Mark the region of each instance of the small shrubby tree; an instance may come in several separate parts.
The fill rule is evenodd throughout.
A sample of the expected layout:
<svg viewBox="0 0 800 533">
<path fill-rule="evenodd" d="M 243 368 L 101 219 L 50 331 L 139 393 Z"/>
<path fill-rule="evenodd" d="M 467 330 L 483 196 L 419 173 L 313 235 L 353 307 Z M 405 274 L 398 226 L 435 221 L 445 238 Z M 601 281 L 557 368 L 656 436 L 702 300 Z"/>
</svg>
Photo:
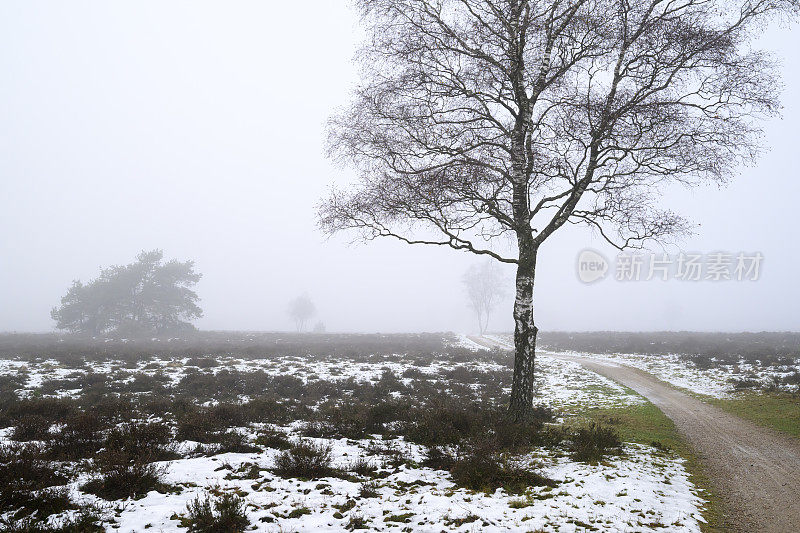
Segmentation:
<svg viewBox="0 0 800 533">
<path fill-rule="evenodd" d="M 491 313 L 506 292 L 505 278 L 495 262 L 488 261 L 478 264 L 474 264 L 469 267 L 462 278 L 470 306 L 476 314 L 481 334 L 486 333 Z"/>
<path fill-rule="evenodd" d="M 187 504 L 187 515 L 184 526 L 188 528 L 189 533 L 243 533 L 249 528 L 250 522 L 246 513 L 246 501 L 239 496 L 225 491 L 213 501 L 207 497 L 203 499 L 197 498 Z"/>
<path fill-rule="evenodd" d="M 98 336 L 106 335 L 131 336 L 172 334 L 195 330 L 190 321 L 202 316 L 202 311 L 198 304 L 199 298 L 192 288 L 200 279 L 201 275 L 195 272 L 193 262 L 172 260 L 164 262 L 162 250 L 139 253 L 135 263 L 102 269 L 99 277 L 85 284 L 76 280 L 61 301 L 61 305 L 52 310 L 51 315 L 56 322 L 56 327 L 74 333 Z"/>
<path fill-rule="evenodd" d="M 510 405 L 512 418 L 526 418 L 532 410 L 537 327 L 534 321 L 534 281 L 538 256 L 543 243 L 566 224 L 587 225 L 620 249 L 689 232 L 690 224 L 658 205 L 662 189 L 671 183 L 723 182 L 757 153 L 757 119 L 777 113 L 777 77 L 771 57 L 754 47 L 754 39 L 769 21 L 796 16 L 799 0 L 647 0 L 636 2 L 613 0 L 356 0 L 368 33 L 360 57 L 363 75 L 351 106 L 330 121 L 330 153 L 360 170 L 361 181 L 350 191 L 335 190 L 319 209 L 320 226 L 327 232 L 359 230 L 366 240 L 387 236 L 406 243 L 445 246 L 515 265 L 515 360 Z"/>
</svg>

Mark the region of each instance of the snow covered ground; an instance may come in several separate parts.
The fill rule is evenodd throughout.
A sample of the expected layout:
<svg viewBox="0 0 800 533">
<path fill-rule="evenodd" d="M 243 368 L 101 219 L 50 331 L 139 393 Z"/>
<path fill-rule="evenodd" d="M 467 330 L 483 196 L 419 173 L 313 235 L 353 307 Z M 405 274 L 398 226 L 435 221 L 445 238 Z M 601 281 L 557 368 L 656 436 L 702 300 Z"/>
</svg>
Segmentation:
<svg viewBox="0 0 800 533">
<path fill-rule="evenodd" d="M 537 396 L 551 406 L 563 412 L 585 407 L 618 407 L 646 403 L 646 400 L 634 392 L 609 379 L 584 369 L 581 365 L 573 361 L 567 361 L 550 357 L 544 354 L 537 358 L 538 377 L 537 382 Z"/>
<path fill-rule="evenodd" d="M 224 356 L 216 359 L 216 365 L 205 370 L 215 373 L 225 370 L 244 372 L 261 371 L 270 376 L 292 376 L 304 381 L 338 381 L 351 380 L 375 383 L 388 371 L 399 377 L 401 382 L 408 384 L 412 382 L 412 378 L 402 377 L 411 369 L 435 381 L 448 379 L 444 374 L 461 369 L 479 373 L 510 372 L 507 365 L 485 360 L 468 361 L 455 363 L 451 360 L 432 360 L 424 362 L 399 356 L 393 361 L 354 362 L 343 357 L 308 360 L 297 356 L 278 357 L 267 359 L 246 359 Z M 537 394 L 549 407 L 568 410 L 583 406 L 610 407 L 636 404 L 644 401 L 640 396 L 608 379 L 586 370 L 576 363 L 552 358 L 544 355 L 538 359 Z M 48 380 L 60 380 L 87 374 L 112 374 L 119 383 L 129 381 L 132 375 L 165 376 L 172 385 L 179 383 L 191 367 L 191 357 L 176 359 L 155 358 L 139 362 L 126 368 L 112 362 L 90 362 L 82 369 L 67 369 L 54 360 L 47 360 L 42 364 L 32 365 L 22 361 L 0 360 L 0 376 L 24 375 L 23 386 L 16 392 L 25 397 Z M 61 389 L 53 395 L 64 397 L 80 395 L 80 389 Z M 465 338 L 463 346 L 477 351 L 481 346 Z"/>
<path fill-rule="evenodd" d="M 647 402 L 641 396 L 609 379 L 584 369 L 579 363 L 550 357 L 546 351 L 537 355 L 537 375 L 536 380 L 537 396 L 554 408 L 566 410 L 589 406 L 598 407 L 619 407 Z M 485 335 L 488 339 L 512 348 L 510 337 L 499 335 Z"/>
<path fill-rule="evenodd" d="M 217 492 L 233 492 L 245 498 L 249 519 L 262 531 L 343 531 L 351 516 L 363 517 L 372 531 L 584 531 L 591 527 L 614 532 L 657 530 L 699 532 L 701 499 L 694 495 L 681 461 L 663 456 L 649 448 L 631 445 L 624 457 L 610 459 L 605 465 L 591 466 L 544 454 L 533 454 L 527 459 L 560 484 L 554 488 L 535 488 L 520 496 L 506 494 L 500 488 L 493 494 L 476 493 L 455 487 L 446 472 L 408 464 L 391 470 L 391 474 L 376 482 L 377 497 L 366 498 L 359 496 L 361 483 L 334 478 L 306 481 L 281 479 L 269 472 L 275 454 L 273 450 L 260 454 L 225 454 L 209 458 L 183 459 L 167 463 L 167 481 L 185 486 L 180 494 L 151 493 L 141 500 L 113 504 L 120 510 L 117 531 L 128 533 L 147 530 L 177 532 L 188 502 L 210 490 Z M 364 456 L 373 441 L 314 441 L 332 444 L 336 459 L 342 466 L 356 457 Z M 386 443 L 400 449 L 407 457 L 419 460 L 423 454 L 421 447 L 399 441 Z M 236 479 L 235 471 L 251 471 L 253 464 L 259 468 L 258 478 Z M 343 513 L 339 510 L 348 506 L 353 506 Z"/>
<path fill-rule="evenodd" d="M 80 490 L 91 476 L 85 472 L 73 477 L 68 487 L 73 500 L 100 508 L 109 531 L 185 531 L 181 524 L 189 502 L 206 495 L 232 491 L 245 499 L 247 516 L 257 531 L 344 531 L 354 518 L 363 519 L 371 531 L 554 531 L 565 532 L 593 530 L 622 532 L 659 530 L 699 532 L 703 500 L 697 495 L 681 459 L 648 446 L 626 444 L 622 454 L 592 465 L 572 461 L 563 449 L 538 448 L 514 460 L 558 482 L 555 487 L 532 487 L 523 495 L 511 495 L 500 489 L 490 494 L 458 488 L 447 471 L 420 466 L 426 448 L 399 438 L 347 439 L 312 439 L 300 436 L 300 424 L 278 427 L 294 441 L 304 439 L 331 445 L 335 467 L 345 468 L 361 457 L 380 469 L 370 482 L 377 494 L 366 496 L 361 493 L 367 478 L 326 478 L 309 481 L 282 478 L 273 472 L 278 450 L 260 446 L 260 453 L 221 453 L 210 457 L 191 455 L 158 464 L 165 470 L 163 481 L 176 488 L 166 493 L 151 491 L 142 499 L 107 501 Z M 90 374 L 109 375 L 113 383 L 130 383 L 139 375 L 158 377 L 168 386 L 175 386 L 190 373 L 218 374 L 224 370 L 297 377 L 304 383 L 354 381 L 376 383 L 389 372 L 410 387 L 420 378 L 450 386 L 462 371 L 477 394 L 497 379 L 507 384 L 510 371 L 508 360 L 492 360 L 489 353 L 467 338 L 456 337 L 455 344 L 475 354 L 474 360 L 438 358 L 428 360 L 400 355 L 352 360 L 345 356 L 245 358 L 227 355 L 212 358 L 154 357 L 138 361 L 91 361 L 72 366 L 53 360 L 35 363 L 18 360 L 0 360 L 0 377 L 10 378 L 19 397 L 79 397 L 82 392 L 69 381 Z M 622 407 L 645 402 L 640 396 L 571 362 L 543 356 L 538 359 L 538 389 L 540 401 L 565 416 L 587 407 Z M 260 427 L 231 428 L 246 434 L 251 444 Z M 0 429 L 0 440 L 9 443 L 11 428 Z M 190 451 L 196 443 L 182 442 L 178 448 Z M 65 380 L 62 388 L 52 380 Z"/>
<path fill-rule="evenodd" d="M 695 368 L 675 354 L 668 354 L 661 356 L 630 354 L 573 354 L 587 356 L 617 363 L 641 369 L 657 377 L 663 381 L 699 394 L 720 398 L 728 397 L 734 392 L 734 387 L 730 380 L 733 376 L 728 370 L 723 368 L 701 369 Z"/>
</svg>

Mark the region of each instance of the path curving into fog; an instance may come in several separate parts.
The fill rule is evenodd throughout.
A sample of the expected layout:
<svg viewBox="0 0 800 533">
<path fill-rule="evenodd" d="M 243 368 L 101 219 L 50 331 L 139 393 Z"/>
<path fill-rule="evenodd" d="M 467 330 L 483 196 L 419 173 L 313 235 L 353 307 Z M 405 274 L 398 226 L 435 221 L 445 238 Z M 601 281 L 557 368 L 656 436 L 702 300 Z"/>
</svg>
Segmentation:
<svg viewBox="0 0 800 533">
<path fill-rule="evenodd" d="M 587 369 L 609 378 L 636 391 L 662 410 L 675 423 L 678 430 L 692 445 L 705 467 L 706 472 L 723 503 L 729 530 L 751 533 L 771 532 L 780 533 L 800 531 L 800 441 L 736 417 L 674 388 L 640 370 L 610 362 L 587 357 L 547 354 L 551 357 L 578 362 Z M 480 344 L 508 349 L 509 345 L 485 338 L 475 338 Z"/>
</svg>

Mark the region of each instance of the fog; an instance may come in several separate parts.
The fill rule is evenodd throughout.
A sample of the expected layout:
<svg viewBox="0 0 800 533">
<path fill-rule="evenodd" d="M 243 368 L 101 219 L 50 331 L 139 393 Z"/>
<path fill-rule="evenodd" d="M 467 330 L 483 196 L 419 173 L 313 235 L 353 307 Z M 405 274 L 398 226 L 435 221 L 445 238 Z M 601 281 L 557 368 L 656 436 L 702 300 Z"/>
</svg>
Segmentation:
<svg viewBox="0 0 800 533">
<path fill-rule="evenodd" d="M 476 322 L 467 306 L 460 276 L 476 257 L 444 248 L 411 247 L 389 240 L 360 245 L 351 234 L 328 239 L 316 228 L 315 207 L 332 184 L 346 184 L 354 175 L 325 158 L 324 122 L 347 98 L 358 77 L 352 61 L 359 35 L 356 16 L 345 3 L 317 0 L 300 5 L 288 2 L 2 2 L 0 10 L 0 331 L 51 331 L 54 325 L 49 314 L 74 279 L 91 280 L 102 267 L 131 262 L 140 250 L 162 248 L 168 258 L 193 259 L 203 277 L 197 288 L 206 315 L 196 323 L 201 329 L 292 330 L 286 304 L 301 292 L 311 296 L 329 331 L 474 331 Z M 700 224 L 696 234 L 668 250 L 761 252 L 765 258 L 760 280 L 747 282 L 603 281 L 589 286 L 577 280 L 575 265 L 578 252 L 588 247 L 615 254 L 587 230 L 569 229 L 544 245 L 537 274 L 537 319 L 543 330 L 797 330 L 800 325 L 800 295 L 796 272 L 800 263 L 796 214 L 800 183 L 796 155 L 800 108 L 800 58 L 788 51 L 800 49 L 800 37 L 786 28 L 773 28 L 761 39 L 765 48 L 776 51 L 784 72 L 783 118 L 766 122 L 763 142 L 770 150 L 723 189 L 670 190 L 663 203 Z M 490 329 L 511 330 L 510 302 L 507 298 L 491 322 Z"/>
</svg>

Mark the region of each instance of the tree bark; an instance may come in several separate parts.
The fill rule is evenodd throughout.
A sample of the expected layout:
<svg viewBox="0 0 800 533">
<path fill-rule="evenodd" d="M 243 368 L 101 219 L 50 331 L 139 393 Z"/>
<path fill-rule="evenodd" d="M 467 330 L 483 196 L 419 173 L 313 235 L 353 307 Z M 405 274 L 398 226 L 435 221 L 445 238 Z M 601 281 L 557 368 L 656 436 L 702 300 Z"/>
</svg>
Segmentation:
<svg viewBox="0 0 800 533">
<path fill-rule="evenodd" d="M 536 260 L 536 250 L 522 253 L 516 276 L 516 295 L 513 313 L 515 324 L 514 342 L 515 346 L 515 355 L 514 370 L 510 403 L 509 408 L 509 415 L 512 420 L 519 422 L 529 419 L 532 413 L 533 407 L 535 364 L 535 353 L 538 330 L 534 323 L 533 308 L 533 295 Z"/>
</svg>

